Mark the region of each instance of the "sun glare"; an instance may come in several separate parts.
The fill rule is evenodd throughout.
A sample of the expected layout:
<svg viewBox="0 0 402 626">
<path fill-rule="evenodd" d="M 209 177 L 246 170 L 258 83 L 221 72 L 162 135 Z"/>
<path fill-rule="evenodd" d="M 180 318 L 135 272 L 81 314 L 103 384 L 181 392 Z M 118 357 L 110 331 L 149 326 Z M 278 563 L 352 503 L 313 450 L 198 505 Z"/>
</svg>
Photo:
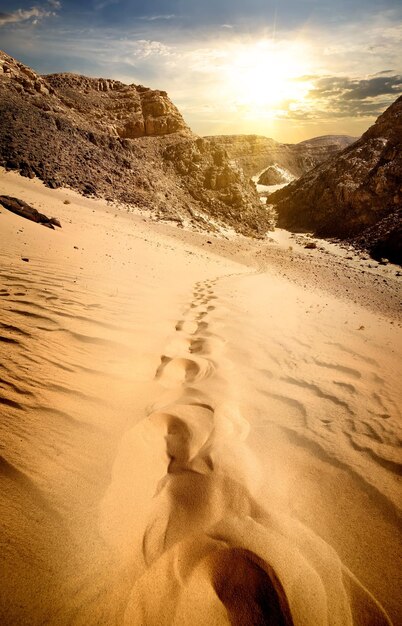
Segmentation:
<svg viewBox="0 0 402 626">
<path fill-rule="evenodd" d="M 280 44 L 273 41 L 264 40 L 251 45 L 242 45 L 236 48 L 225 71 L 225 78 L 228 92 L 235 104 L 252 114 L 268 117 L 272 116 L 281 105 L 291 103 L 295 106 L 303 101 L 311 87 L 310 81 L 306 77 L 309 72 L 309 64 L 303 47 L 299 44 Z"/>
</svg>

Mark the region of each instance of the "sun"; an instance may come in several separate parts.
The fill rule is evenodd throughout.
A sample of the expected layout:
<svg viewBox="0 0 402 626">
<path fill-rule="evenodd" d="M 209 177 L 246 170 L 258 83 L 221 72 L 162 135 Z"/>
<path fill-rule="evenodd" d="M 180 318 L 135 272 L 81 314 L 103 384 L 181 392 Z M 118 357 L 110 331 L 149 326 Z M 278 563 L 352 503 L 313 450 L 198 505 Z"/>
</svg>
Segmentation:
<svg viewBox="0 0 402 626">
<path fill-rule="evenodd" d="M 227 92 L 236 106 L 254 114 L 268 116 L 273 113 L 284 104 L 294 106 L 303 101 L 311 88 L 311 83 L 308 78 L 309 68 L 309 62 L 303 46 L 299 44 L 279 43 L 269 40 L 263 40 L 250 45 L 241 45 L 235 48 L 225 69 L 225 80 Z"/>
</svg>

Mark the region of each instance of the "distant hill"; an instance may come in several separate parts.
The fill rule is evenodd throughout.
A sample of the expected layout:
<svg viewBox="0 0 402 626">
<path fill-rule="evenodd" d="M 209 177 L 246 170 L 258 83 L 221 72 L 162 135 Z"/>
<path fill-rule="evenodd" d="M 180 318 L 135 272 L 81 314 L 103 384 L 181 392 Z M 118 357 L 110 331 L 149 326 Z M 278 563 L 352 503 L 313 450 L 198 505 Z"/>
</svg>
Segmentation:
<svg viewBox="0 0 402 626">
<path fill-rule="evenodd" d="M 244 234 L 260 237 L 273 225 L 271 214 L 261 204 L 253 184 L 239 169 L 231 164 L 224 150 L 208 141 L 193 134 L 165 92 L 137 85 L 126 85 L 118 81 L 101 78 L 91 78 L 69 73 L 40 76 L 31 69 L 0 51 L 0 165 L 29 177 L 37 176 L 50 187 L 68 186 L 86 195 L 100 197 L 151 210 L 156 217 L 210 229 L 217 225 L 229 226 Z"/>
<path fill-rule="evenodd" d="M 363 135 L 359 140 L 286 187 L 269 196 L 278 213 L 278 225 L 287 229 L 313 231 L 320 236 L 348 239 L 369 250 L 374 257 L 385 257 L 402 264 L 402 95 L 391 105 Z"/>
<path fill-rule="evenodd" d="M 318 148 L 321 147 L 329 147 L 331 151 L 341 150 L 347 147 L 352 143 L 358 140 L 358 137 L 354 137 L 347 135 L 324 135 L 302 141 L 295 145 L 302 146 L 306 146 Z"/>
</svg>

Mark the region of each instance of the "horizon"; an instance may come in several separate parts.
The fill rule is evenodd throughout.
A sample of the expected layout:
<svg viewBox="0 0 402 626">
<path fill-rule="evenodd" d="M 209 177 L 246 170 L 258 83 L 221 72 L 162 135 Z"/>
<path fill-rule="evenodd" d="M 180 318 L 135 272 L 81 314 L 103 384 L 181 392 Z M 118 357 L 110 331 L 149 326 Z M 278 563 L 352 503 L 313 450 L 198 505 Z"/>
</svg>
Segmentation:
<svg viewBox="0 0 402 626">
<path fill-rule="evenodd" d="M 400 94 L 402 89 L 402 5 L 392 0 L 380 2 L 356 0 L 351 7 L 345 0 L 338 0 L 334 3 L 290 0 L 281 4 L 252 0 L 244 8 L 239 0 L 208 0 L 202 7 L 179 0 L 151 0 L 145 10 L 141 3 L 124 0 L 93 0 L 84 6 L 76 0 L 49 0 L 33 5 L 28 1 L 13 2 L 5 0 L 0 15 L 0 29 L 3 50 L 41 74 L 68 72 L 115 79 L 130 84 L 143 84 L 153 89 L 165 90 L 192 130 L 199 135 L 261 135 L 285 143 L 294 143 L 322 135 L 348 135 L 359 137 Z"/>
</svg>

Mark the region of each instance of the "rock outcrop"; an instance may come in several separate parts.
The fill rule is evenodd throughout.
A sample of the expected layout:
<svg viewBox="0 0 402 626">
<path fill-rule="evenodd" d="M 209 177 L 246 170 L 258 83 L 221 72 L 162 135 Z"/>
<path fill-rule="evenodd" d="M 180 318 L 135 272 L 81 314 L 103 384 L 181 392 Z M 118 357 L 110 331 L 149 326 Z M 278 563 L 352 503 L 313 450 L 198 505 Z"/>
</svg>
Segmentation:
<svg viewBox="0 0 402 626">
<path fill-rule="evenodd" d="M 402 96 L 386 110 L 358 141 L 283 189 L 272 194 L 270 198 L 278 213 L 278 225 L 291 230 L 313 231 L 319 236 L 347 239 L 367 249 L 375 256 L 385 256 L 398 263 L 402 263 L 401 250 L 402 174 Z"/>
<path fill-rule="evenodd" d="M 135 85 L 125 85 L 119 81 L 89 78 L 72 74 L 57 74 L 42 76 L 0 51 L 0 165 L 29 177 L 37 176 L 50 187 L 67 186 L 87 195 L 100 197 L 151 210 L 156 217 L 206 228 L 222 225 L 229 226 L 244 234 L 261 237 L 273 226 L 272 215 L 260 202 L 254 186 L 237 167 L 232 164 L 223 150 L 210 142 L 196 137 L 188 127 L 177 109 L 164 92 Z"/>
<path fill-rule="evenodd" d="M 317 165 L 356 140 L 356 138 L 343 135 L 339 136 L 335 135 L 319 137 L 296 144 L 283 144 L 266 137 L 255 135 L 226 135 L 206 138 L 226 151 L 228 155 L 244 172 L 248 176 L 254 176 L 273 166 L 278 166 L 287 171 L 291 178 L 298 178 Z M 282 180 L 277 183 L 259 183 L 262 184 L 279 184 L 289 180 Z"/>
<path fill-rule="evenodd" d="M 276 165 L 272 165 L 265 169 L 259 177 L 257 182 L 261 185 L 269 186 L 281 184 L 286 184 L 290 182 L 286 176 L 284 171 Z"/>
<path fill-rule="evenodd" d="M 100 131 L 107 130 L 112 135 L 130 139 L 147 136 L 158 136 L 170 134 L 177 132 L 190 132 L 178 110 L 168 97 L 166 92 L 135 85 L 127 85 L 115 80 L 90 78 L 74 74 L 63 73 L 44 76 L 46 83 L 50 85 L 61 101 L 71 112 L 75 112 L 78 121 L 86 122 Z"/>
</svg>

